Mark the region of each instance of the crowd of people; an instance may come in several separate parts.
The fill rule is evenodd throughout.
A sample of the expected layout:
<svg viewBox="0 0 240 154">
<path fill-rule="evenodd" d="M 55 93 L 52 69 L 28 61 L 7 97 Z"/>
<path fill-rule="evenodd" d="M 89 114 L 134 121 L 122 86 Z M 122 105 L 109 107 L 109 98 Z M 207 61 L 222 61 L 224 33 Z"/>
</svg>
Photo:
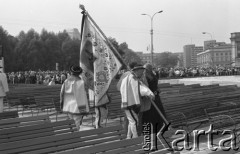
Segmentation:
<svg viewBox="0 0 240 154">
<path fill-rule="evenodd" d="M 159 79 L 166 78 L 181 78 L 194 77 L 213 76 L 219 76 L 236 75 L 240 75 L 240 68 L 232 67 L 194 67 L 190 68 L 182 67 L 168 68 L 164 67 L 158 68 L 153 68 L 153 71 L 158 75 Z M 119 72 L 119 76 L 125 72 L 125 70 L 121 70 L 123 71 Z"/>
<path fill-rule="evenodd" d="M 190 68 L 180 67 L 170 68 L 161 67 L 157 68 L 153 68 L 153 71 L 158 75 L 159 79 L 164 78 L 181 78 L 192 77 L 211 76 L 217 76 L 236 75 L 240 75 L 240 68 L 232 67 L 194 67 Z M 6 73 L 8 81 L 8 83 L 13 84 L 19 84 L 17 83 L 26 84 L 44 84 L 48 85 L 57 84 L 62 84 L 66 78 L 70 76 L 70 72 L 68 71 L 33 71 L 28 71 L 10 72 Z M 118 76 L 119 76 L 126 71 L 125 70 L 121 70 L 123 71 L 120 71 Z"/>
<path fill-rule="evenodd" d="M 31 71 L 27 71 L 21 72 L 23 71 L 16 72 L 12 72 L 6 73 L 8 81 L 8 83 L 13 84 L 43 84 L 47 85 L 62 84 L 66 79 L 66 78 L 70 76 L 69 72 L 67 71 L 33 71 L 29 70 Z"/>
<path fill-rule="evenodd" d="M 235 67 L 224 67 L 218 66 L 220 67 L 197 67 L 187 68 L 183 67 L 169 68 L 159 68 L 154 70 L 159 74 L 160 79 L 161 78 L 166 78 L 183 77 L 192 77 L 209 76 L 218 76 L 235 75 L 239 75 L 240 73 L 240 69 Z"/>
</svg>

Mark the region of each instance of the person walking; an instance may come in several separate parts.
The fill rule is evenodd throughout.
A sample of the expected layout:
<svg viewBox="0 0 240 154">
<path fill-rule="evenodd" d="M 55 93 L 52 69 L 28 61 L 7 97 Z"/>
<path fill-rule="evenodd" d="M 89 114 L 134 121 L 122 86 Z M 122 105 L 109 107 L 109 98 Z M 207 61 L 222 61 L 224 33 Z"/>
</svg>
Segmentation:
<svg viewBox="0 0 240 154">
<path fill-rule="evenodd" d="M 144 68 L 143 66 L 139 65 L 137 65 L 132 69 L 130 74 L 127 74 L 127 76 L 123 78 L 121 83 L 120 90 L 122 103 L 121 104 L 121 108 L 124 109 L 126 116 L 129 122 L 128 127 L 127 135 L 127 139 L 134 138 L 138 137 L 137 129 L 137 125 L 139 120 L 138 118 L 138 114 L 140 109 L 141 103 L 141 96 L 147 96 L 151 98 L 152 99 L 154 99 L 154 95 L 149 88 L 143 85 L 139 80 L 143 74 Z"/>
<path fill-rule="evenodd" d="M 160 130 L 163 125 L 164 121 L 160 115 L 159 114 L 156 108 L 152 105 L 151 105 L 150 109 L 144 112 L 143 111 L 142 120 L 142 124 L 151 124 L 152 130 L 152 135 L 151 137 L 153 141 L 154 145 L 152 145 L 152 150 L 156 149 L 156 135 Z M 161 100 L 159 95 L 158 84 L 158 76 L 153 73 L 152 65 L 148 63 L 144 65 L 145 70 L 144 75 L 146 79 L 146 84 L 154 94 L 155 95 L 155 99 L 154 101 L 157 106 L 164 116 L 166 117 L 166 116 Z"/>
<path fill-rule="evenodd" d="M 84 81 L 78 76 L 82 73 L 82 69 L 81 67 L 72 65 L 70 68 L 70 70 L 71 74 L 69 78 L 66 79 L 62 85 L 60 95 L 60 104 L 62 109 L 64 113 L 68 113 L 69 118 L 74 120 L 78 130 L 80 131 L 80 127 L 82 123 L 83 116 L 87 114 L 89 111 L 89 105 L 85 88 Z"/>
<path fill-rule="evenodd" d="M 3 100 L 6 95 L 6 94 L 9 90 L 8 83 L 7 79 L 6 74 L 0 71 L 0 113 L 2 113 L 4 109 L 4 107 Z M 0 68 L 2 68 L 1 66 Z"/>
<path fill-rule="evenodd" d="M 125 72 L 121 75 L 119 80 L 116 86 L 117 89 L 120 93 L 120 89 L 122 82 L 123 79 L 130 74 L 131 74 L 131 69 L 133 69 L 137 64 L 137 62 L 131 62 L 128 66 L 127 71 Z M 128 125 L 129 123 L 127 118 L 125 114 L 124 119 L 124 121 L 123 126 L 126 133 L 127 133 L 128 129 Z"/>
</svg>

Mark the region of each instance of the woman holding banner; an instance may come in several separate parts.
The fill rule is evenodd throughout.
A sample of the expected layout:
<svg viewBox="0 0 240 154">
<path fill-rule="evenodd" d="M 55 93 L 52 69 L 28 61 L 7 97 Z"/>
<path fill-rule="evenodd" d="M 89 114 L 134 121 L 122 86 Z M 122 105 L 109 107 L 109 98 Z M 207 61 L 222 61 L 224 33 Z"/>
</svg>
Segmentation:
<svg viewBox="0 0 240 154">
<path fill-rule="evenodd" d="M 60 102 L 63 112 L 68 113 L 69 118 L 74 120 L 78 130 L 80 130 L 80 125 L 82 124 L 82 120 L 84 115 L 89 112 L 89 105 L 85 88 L 84 82 L 79 76 L 82 72 L 82 68 L 78 66 L 71 66 L 70 68 L 71 76 L 65 80 L 62 86 L 60 94 Z"/>
</svg>

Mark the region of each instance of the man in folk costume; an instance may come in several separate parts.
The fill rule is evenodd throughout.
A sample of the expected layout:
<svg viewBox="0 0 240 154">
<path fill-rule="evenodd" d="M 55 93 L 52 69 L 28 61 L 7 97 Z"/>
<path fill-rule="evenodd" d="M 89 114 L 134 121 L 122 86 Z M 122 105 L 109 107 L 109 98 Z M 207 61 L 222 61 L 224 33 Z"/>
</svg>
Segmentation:
<svg viewBox="0 0 240 154">
<path fill-rule="evenodd" d="M 128 75 L 131 73 L 131 69 L 133 69 L 137 64 L 138 66 L 137 62 L 131 62 L 128 66 L 128 71 L 122 74 L 117 84 L 117 90 L 120 91 L 120 87 L 123 79 Z"/>
<path fill-rule="evenodd" d="M 138 118 L 139 120 L 137 125 L 138 125 L 137 129 L 138 133 L 138 135 L 141 135 L 142 133 L 142 112 L 150 109 L 151 103 L 149 100 L 149 97 L 141 97 L 141 106 L 140 110 L 138 114 Z M 136 62 L 131 62 L 128 66 L 128 68 L 129 70 L 123 74 L 121 76 L 117 84 L 117 90 L 120 91 L 120 87 L 122 83 L 122 80 L 127 76 L 132 73 L 131 72 L 131 71 L 135 66 L 140 65 Z M 124 131 L 125 129 L 127 133 L 128 128 L 128 124 L 129 124 L 127 117 L 125 115 L 124 120 Z M 142 76 L 140 79 L 141 82 L 145 84 L 146 82 L 145 83 L 146 79 L 145 76 Z"/>
<path fill-rule="evenodd" d="M 6 95 L 6 92 L 10 91 L 9 90 L 7 79 L 6 74 L 0 71 L 0 113 L 3 112 L 4 107 L 3 103 L 3 99 Z M 0 68 L 2 68 L 1 66 Z"/>
<path fill-rule="evenodd" d="M 138 137 L 137 128 L 138 120 L 138 114 L 141 104 L 141 96 L 147 96 L 151 98 L 152 99 L 154 99 L 154 95 L 149 88 L 148 88 L 142 84 L 139 80 L 143 74 L 144 68 L 143 66 L 135 66 L 131 71 L 131 73 L 126 76 L 126 77 L 122 79 L 122 82 L 120 88 L 122 102 L 121 104 L 121 108 L 125 110 L 125 113 L 127 118 L 129 122 L 128 126 L 127 139 L 131 138 L 135 138 Z"/>
<path fill-rule="evenodd" d="M 63 112 L 68 113 L 69 118 L 74 120 L 78 130 L 80 130 L 80 125 L 82 124 L 82 120 L 84 115 L 89 112 L 89 105 L 86 92 L 85 90 L 85 86 L 84 82 L 79 76 L 82 72 L 82 68 L 78 66 L 71 66 L 70 68 L 71 76 L 65 80 L 62 86 L 60 94 L 60 101 Z"/>
</svg>

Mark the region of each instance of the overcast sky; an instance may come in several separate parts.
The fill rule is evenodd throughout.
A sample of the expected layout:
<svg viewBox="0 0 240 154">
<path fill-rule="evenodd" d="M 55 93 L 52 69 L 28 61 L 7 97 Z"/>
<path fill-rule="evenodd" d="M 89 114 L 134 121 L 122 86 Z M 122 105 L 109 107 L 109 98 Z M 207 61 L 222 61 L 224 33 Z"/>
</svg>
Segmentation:
<svg viewBox="0 0 240 154">
<path fill-rule="evenodd" d="M 240 0 L 0 0 L 0 24 L 10 34 L 14 36 L 18 35 L 21 30 L 27 31 L 32 28 L 39 32 L 44 28 L 49 31 L 58 32 L 65 29 L 78 28 L 80 32 L 82 12 L 79 8 L 79 3 L 83 4 L 88 12 L 103 31 L 107 37 L 114 37 L 119 43 L 126 42 L 131 50 L 137 51 L 150 52 L 146 50 L 148 45 L 150 45 L 150 17 L 141 15 L 143 13 L 151 15 L 158 11 L 163 10 L 163 12 L 155 15 L 153 22 L 154 36 L 154 52 L 162 52 L 166 51 L 175 52 L 182 52 L 185 44 L 194 44 L 198 46 L 203 46 L 203 40 L 211 40 L 211 36 L 207 34 L 203 35 L 204 31 L 212 34 L 213 38 L 220 42 L 230 43 L 230 33 L 235 32 L 240 32 Z"/>
</svg>

